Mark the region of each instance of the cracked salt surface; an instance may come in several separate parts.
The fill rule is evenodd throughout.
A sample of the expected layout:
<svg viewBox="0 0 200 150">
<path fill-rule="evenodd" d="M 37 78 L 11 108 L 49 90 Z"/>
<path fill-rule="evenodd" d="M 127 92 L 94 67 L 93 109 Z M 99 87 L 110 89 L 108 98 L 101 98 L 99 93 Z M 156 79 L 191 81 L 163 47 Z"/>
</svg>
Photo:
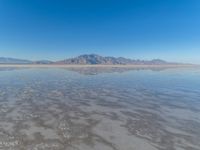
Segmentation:
<svg viewBox="0 0 200 150">
<path fill-rule="evenodd" d="M 200 82 L 199 77 L 200 73 L 200 69 L 191 69 L 153 70 L 138 70 L 110 68 L 102 69 L 104 68 L 64 69 L 13 69 L 0 69 L 0 149 L 5 150 L 107 150 L 200 150 Z"/>
</svg>

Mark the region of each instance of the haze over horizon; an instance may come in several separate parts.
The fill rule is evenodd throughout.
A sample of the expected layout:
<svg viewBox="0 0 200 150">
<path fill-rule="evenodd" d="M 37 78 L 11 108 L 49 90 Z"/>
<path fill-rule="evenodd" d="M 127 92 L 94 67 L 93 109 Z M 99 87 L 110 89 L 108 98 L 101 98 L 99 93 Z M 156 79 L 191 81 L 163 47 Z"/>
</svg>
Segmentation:
<svg viewBox="0 0 200 150">
<path fill-rule="evenodd" d="M 200 5 L 200 1 L 196 0 L 170 0 L 166 1 L 158 0 L 114 0 L 95 0 L 97 1 L 87 0 L 83 1 L 79 0 L 69 1 L 60 0 L 56 1 L 50 0 L 0 0 L 0 57 L 10 57 L 23 59 L 36 60 L 46 59 L 51 60 L 61 60 L 67 58 L 74 57 L 83 54 L 98 54 L 104 56 L 124 57 L 134 59 L 150 60 L 159 58 L 168 61 L 200 64 Z"/>
</svg>

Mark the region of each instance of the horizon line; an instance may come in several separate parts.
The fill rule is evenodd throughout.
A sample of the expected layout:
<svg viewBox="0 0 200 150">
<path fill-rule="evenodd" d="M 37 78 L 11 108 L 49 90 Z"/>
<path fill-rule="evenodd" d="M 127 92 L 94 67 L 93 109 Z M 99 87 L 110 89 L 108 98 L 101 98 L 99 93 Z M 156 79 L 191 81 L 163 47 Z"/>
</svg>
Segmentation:
<svg viewBox="0 0 200 150">
<path fill-rule="evenodd" d="M 47 61 L 56 62 L 68 59 L 76 58 L 83 55 L 97 55 L 103 57 L 107 57 L 122 58 L 134 60 L 145 61 L 160 60 L 165 61 L 171 63 L 180 63 L 185 64 L 196 65 L 200 65 L 200 63 L 185 62 L 183 61 L 171 61 L 166 59 L 158 58 L 145 59 L 143 58 L 133 58 L 121 56 L 116 56 L 104 55 L 93 53 L 87 53 L 89 54 L 85 53 L 87 54 L 83 54 L 75 55 L 70 57 L 70 56 L 68 57 L 56 59 L 47 58 L 41 59 L 34 59 L 18 57 L 8 56 L 9 57 L 5 56 L 0 56 L 0 58 L 16 59 L 28 61 L 34 62 L 39 61 Z"/>
</svg>

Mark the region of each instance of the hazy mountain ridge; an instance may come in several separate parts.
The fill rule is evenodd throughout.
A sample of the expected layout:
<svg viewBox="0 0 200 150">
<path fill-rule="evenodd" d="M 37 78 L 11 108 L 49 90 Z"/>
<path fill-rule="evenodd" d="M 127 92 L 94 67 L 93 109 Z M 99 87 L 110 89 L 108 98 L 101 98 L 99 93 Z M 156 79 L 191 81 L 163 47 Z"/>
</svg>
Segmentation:
<svg viewBox="0 0 200 150">
<path fill-rule="evenodd" d="M 0 57 L 0 64 L 30 64 L 33 62 L 29 60 L 20 59 L 12 58 L 4 57 Z"/>
<path fill-rule="evenodd" d="M 163 60 L 158 59 L 154 59 L 149 61 L 145 60 L 141 60 L 137 59 L 137 60 L 120 57 L 110 57 L 108 56 L 104 57 L 99 55 L 93 54 L 85 54 L 77 57 L 65 59 L 64 60 L 56 61 L 54 62 L 49 60 L 45 60 L 33 61 L 20 59 L 12 58 L 0 57 L 0 64 L 62 64 L 87 65 L 93 65 L 97 64 L 106 65 L 157 65 L 174 64 L 179 64 L 177 63 L 173 63 L 167 62 Z"/>
<path fill-rule="evenodd" d="M 36 64 L 53 64 L 54 62 L 53 61 L 45 60 L 41 60 L 37 61 L 34 61 L 31 63 Z"/>
<path fill-rule="evenodd" d="M 120 57 L 105 57 L 98 55 L 94 54 L 90 54 L 88 55 L 81 55 L 77 57 L 73 58 L 66 59 L 61 61 L 58 61 L 55 63 L 60 64 L 82 64 L 84 65 L 89 64 L 94 65 L 94 64 L 111 65 L 126 65 L 130 64 L 135 65 L 156 65 L 169 64 L 173 64 L 175 63 L 170 63 L 163 60 L 158 59 L 154 59 L 150 61 L 140 60 L 136 60 Z"/>
</svg>

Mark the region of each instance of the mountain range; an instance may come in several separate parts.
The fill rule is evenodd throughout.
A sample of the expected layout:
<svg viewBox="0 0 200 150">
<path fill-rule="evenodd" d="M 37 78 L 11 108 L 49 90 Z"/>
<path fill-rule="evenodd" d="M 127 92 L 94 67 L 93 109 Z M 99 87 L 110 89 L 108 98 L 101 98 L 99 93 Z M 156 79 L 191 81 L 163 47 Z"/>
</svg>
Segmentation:
<svg viewBox="0 0 200 150">
<path fill-rule="evenodd" d="M 159 65 L 174 64 L 178 64 L 176 63 L 166 62 L 166 61 L 158 59 L 148 60 L 130 59 L 121 57 L 105 57 L 95 54 L 85 54 L 74 58 L 70 58 L 58 61 L 41 60 L 37 61 L 33 61 L 20 59 L 12 58 L 0 57 L 0 64 L 59 64 L 84 65 L 99 65 L 97 64 L 104 65 Z"/>
<path fill-rule="evenodd" d="M 20 59 L 12 58 L 4 57 L 0 57 L 0 64 L 31 64 L 32 62 L 32 61 Z"/>
</svg>

